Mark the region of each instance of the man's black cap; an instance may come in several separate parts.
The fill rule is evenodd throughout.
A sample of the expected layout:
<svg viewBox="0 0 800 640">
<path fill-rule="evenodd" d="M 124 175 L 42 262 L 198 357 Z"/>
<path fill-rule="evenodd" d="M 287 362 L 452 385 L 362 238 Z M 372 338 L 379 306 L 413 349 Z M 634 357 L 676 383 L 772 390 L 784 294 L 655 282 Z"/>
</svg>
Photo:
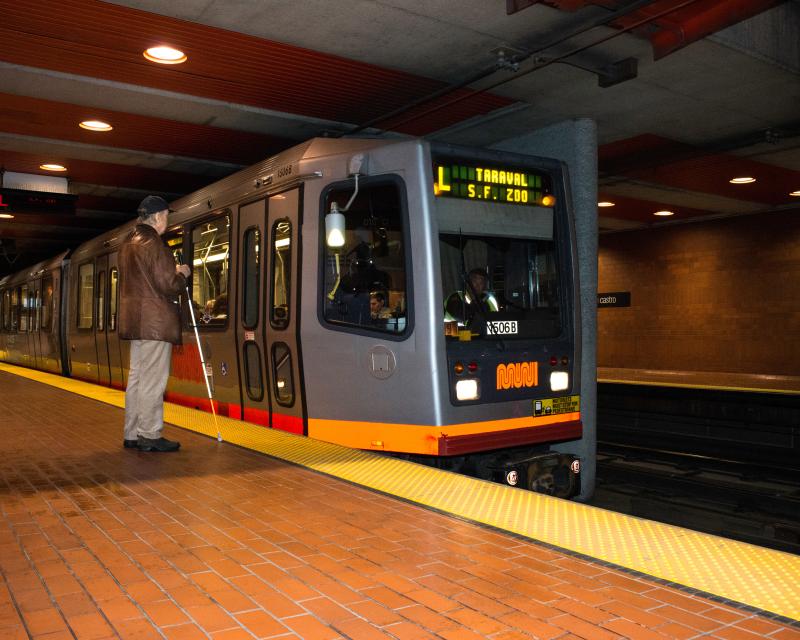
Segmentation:
<svg viewBox="0 0 800 640">
<path fill-rule="evenodd" d="M 137 211 L 139 218 L 143 219 L 160 211 L 169 210 L 169 206 L 165 199 L 159 196 L 149 195 L 141 201 Z"/>
</svg>

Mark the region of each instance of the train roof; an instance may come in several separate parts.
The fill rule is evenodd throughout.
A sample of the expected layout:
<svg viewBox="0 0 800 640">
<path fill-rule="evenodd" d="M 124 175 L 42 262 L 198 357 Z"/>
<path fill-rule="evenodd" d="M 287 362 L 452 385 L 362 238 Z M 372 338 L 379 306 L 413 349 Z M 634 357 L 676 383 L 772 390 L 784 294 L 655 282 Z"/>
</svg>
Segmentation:
<svg viewBox="0 0 800 640">
<path fill-rule="evenodd" d="M 56 256 L 27 267 L 0 279 L 0 287 L 26 282 L 42 275 L 46 272 L 61 267 L 70 251 L 64 251 Z"/>
</svg>

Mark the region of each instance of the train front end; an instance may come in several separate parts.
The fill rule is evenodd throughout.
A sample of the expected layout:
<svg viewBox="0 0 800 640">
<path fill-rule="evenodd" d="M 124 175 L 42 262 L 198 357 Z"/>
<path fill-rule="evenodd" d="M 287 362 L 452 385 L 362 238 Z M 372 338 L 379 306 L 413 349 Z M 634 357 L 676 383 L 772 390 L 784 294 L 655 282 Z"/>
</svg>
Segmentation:
<svg viewBox="0 0 800 640">
<path fill-rule="evenodd" d="M 570 447 L 584 436 L 580 407 L 580 316 L 574 234 L 565 166 L 552 160 L 434 145 L 431 151 L 433 185 L 432 218 L 438 233 L 438 258 L 442 316 L 441 331 L 445 361 L 446 397 L 442 403 L 442 428 L 436 451 L 452 467 L 501 482 L 565 498 L 580 494 L 580 447 Z"/>
</svg>

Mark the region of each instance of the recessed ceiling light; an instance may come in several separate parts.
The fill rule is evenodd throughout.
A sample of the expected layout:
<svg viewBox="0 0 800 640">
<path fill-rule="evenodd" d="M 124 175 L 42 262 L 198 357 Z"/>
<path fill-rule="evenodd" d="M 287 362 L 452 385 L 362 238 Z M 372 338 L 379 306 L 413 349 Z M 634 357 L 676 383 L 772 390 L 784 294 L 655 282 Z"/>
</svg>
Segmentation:
<svg viewBox="0 0 800 640">
<path fill-rule="evenodd" d="M 148 60 L 161 64 L 179 64 L 184 62 L 188 59 L 183 51 L 164 45 L 149 48 L 143 52 L 143 56 Z"/>
<path fill-rule="evenodd" d="M 800 190 L 796 190 L 789 193 L 790 196 L 800 197 Z"/>
<path fill-rule="evenodd" d="M 654 212 L 654 215 L 659 216 L 663 216 L 663 217 L 675 215 L 673 211 L 666 210 L 662 210 L 660 211 Z"/>
<path fill-rule="evenodd" d="M 63 165 L 57 164 L 43 164 L 38 167 L 43 170 L 50 171 L 59 172 L 63 172 L 67 170 Z"/>
<path fill-rule="evenodd" d="M 106 132 L 114 129 L 111 125 L 105 122 L 97 120 L 87 120 L 79 123 L 79 127 L 92 131 Z"/>
<path fill-rule="evenodd" d="M 746 184 L 755 182 L 756 178 L 748 176 L 744 176 L 742 177 L 738 177 L 732 178 L 729 182 L 733 184 Z"/>
<path fill-rule="evenodd" d="M 11 214 L 5 213 L 0 213 L 0 218 L 3 219 L 13 219 L 15 215 Z"/>
<path fill-rule="evenodd" d="M 601 201 L 596 205 L 599 207 L 611 207 L 615 206 L 615 203 L 610 201 Z"/>
</svg>

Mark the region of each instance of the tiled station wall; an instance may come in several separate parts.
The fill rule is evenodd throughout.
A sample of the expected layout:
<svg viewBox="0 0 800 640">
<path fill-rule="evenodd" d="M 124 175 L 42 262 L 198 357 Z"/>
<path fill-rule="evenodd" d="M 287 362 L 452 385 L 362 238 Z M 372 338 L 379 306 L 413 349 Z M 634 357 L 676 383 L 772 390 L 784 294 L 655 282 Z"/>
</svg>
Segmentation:
<svg viewBox="0 0 800 640">
<path fill-rule="evenodd" d="M 800 375 L 800 211 L 744 216 L 713 221 L 599 235 L 599 292 L 631 292 L 630 308 L 598 308 L 598 366 L 666 370 L 711 371 L 785 375 Z"/>
</svg>

